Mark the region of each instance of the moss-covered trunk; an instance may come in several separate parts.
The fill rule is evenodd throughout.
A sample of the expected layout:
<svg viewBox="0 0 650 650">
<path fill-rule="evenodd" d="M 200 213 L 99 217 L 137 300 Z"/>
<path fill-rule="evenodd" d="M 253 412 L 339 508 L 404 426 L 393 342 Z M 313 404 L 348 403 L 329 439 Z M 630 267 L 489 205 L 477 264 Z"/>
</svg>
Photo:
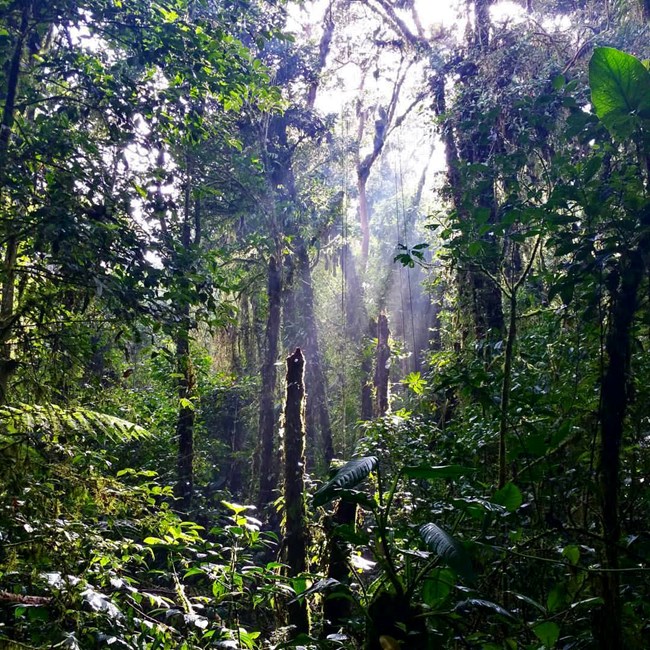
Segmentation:
<svg viewBox="0 0 650 650">
<path fill-rule="evenodd" d="M 304 401 L 305 396 L 304 377 L 305 359 L 299 348 L 287 358 L 286 389 L 286 399 L 284 413 L 284 489 L 286 520 L 284 536 L 285 559 L 290 577 L 295 577 L 305 572 L 307 568 L 306 556 L 307 542 L 304 474 L 305 466 L 305 446 Z M 289 624 L 295 626 L 297 632 L 309 633 L 309 616 L 307 603 L 305 599 L 291 601 L 287 606 Z"/>
</svg>

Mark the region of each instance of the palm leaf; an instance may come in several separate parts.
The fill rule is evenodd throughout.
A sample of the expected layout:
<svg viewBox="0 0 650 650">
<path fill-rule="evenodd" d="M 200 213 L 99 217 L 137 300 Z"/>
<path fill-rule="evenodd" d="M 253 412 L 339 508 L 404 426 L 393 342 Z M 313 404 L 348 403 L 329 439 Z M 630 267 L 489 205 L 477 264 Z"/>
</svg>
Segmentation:
<svg viewBox="0 0 650 650">
<path fill-rule="evenodd" d="M 348 461 L 336 474 L 333 478 L 321 487 L 313 496 L 313 502 L 314 506 L 322 506 L 338 496 L 338 491 L 344 489 L 348 489 L 357 485 L 362 481 L 374 470 L 378 463 L 378 459 L 374 455 Z"/>
</svg>

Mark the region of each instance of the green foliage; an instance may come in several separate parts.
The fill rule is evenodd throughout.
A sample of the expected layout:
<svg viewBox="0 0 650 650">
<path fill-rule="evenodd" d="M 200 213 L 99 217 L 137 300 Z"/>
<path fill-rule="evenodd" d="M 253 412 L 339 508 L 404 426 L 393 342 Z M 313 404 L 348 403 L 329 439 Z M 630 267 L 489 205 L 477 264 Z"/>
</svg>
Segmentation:
<svg viewBox="0 0 650 650">
<path fill-rule="evenodd" d="M 55 444 L 59 439 L 70 440 L 94 439 L 97 443 L 110 442 L 116 443 L 151 438 L 151 433 L 137 425 L 117 417 L 79 407 L 66 409 L 53 404 L 47 405 L 23 405 L 0 407 L 0 430 L 6 437 L 13 436 L 26 438 L 31 437 L 34 444 Z"/>
<path fill-rule="evenodd" d="M 432 523 L 424 524 L 420 529 L 420 533 L 424 541 L 430 549 L 434 551 L 442 560 L 460 576 L 469 582 L 474 581 L 475 577 L 472 567 L 471 561 L 464 549 L 458 542 L 440 527 Z"/>
<path fill-rule="evenodd" d="M 592 102 L 596 113 L 610 131 L 619 139 L 626 139 L 633 135 L 644 121 L 650 120 L 650 71 L 636 57 L 613 48 L 602 47 L 595 50 L 589 65 L 589 79 Z"/>
<path fill-rule="evenodd" d="M 107 643 L 125 647 L 206 647 L 216 641 L 235 641 L 256 649 L 259 633 L 247 628 L 259 607 L 268 606 L 276 594 L 289 591 L 277 572 L 278 565 L 253 566 L 251 555 L 274 544 L 275 536 L 260 532 L 260 522 L 244 513 L 250 508 L 227 503 L 210 529 L 178 517 L 169 506 L 174 502 L 170 487 L 157 483 L 155 472 L 123 468 L 117 472 L 109 459 L 125 442 L 151 434 L 122 420 L 82 409 L 67 411 L 55 408 L 13 408 L 4 412 L 2 440 L 3 448 L 0 535 L 12 540 L 0 557 L 0 587 L 2 594 L 3 640 L 36 644 L 66 643 L 70 647 L 93 647 Z M 244 601 L 251 614 L 242 622 L 239 608 Z"/>
<path fill-rule="evenodd" d="M 313 497 L 313 502 L 315 506 L 321 506 L 326 504 L 336 497 L 339 490 L 354 487 L 362 481 L 376 468 L 378 461 L 376 457 L 371 456 L 352 460 L 347 462 L 342 468 L 337 471 L 336 475 L 316 492 Z"/>
</svg>

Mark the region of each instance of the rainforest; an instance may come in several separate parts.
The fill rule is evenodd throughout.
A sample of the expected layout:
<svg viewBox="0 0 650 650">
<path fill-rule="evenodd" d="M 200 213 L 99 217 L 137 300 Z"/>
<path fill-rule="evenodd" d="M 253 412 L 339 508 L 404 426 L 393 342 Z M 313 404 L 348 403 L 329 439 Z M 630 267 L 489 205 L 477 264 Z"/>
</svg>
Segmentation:
<svg viewBox="0 0 650 650">
<path fill-rule="evenodd" d="M 0 649 L 284 650 L 645 650 L 650 640 L 650 6 L 649 0 L 0 0 Z"/>
</svg>

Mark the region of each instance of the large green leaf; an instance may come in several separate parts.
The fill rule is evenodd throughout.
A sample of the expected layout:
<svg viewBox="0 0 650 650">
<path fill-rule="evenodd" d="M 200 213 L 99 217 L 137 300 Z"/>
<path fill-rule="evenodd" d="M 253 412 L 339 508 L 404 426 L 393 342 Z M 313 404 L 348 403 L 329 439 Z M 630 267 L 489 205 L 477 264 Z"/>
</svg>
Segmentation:
<svg viewBox="0 0 650 650">
<path fill-rule="evenodd" d="M 613 48 L 602 47 L 595 50 L 589 65 L 589 74 L 592 102 L 596 113 L 614 137 L 628 138 L 644 120 L 650 119 L 650 73 L 637 58 Z"/>
<path fill-rule="evenodd" d="M 509 482 L 493 495 L 492 502 L 505 507 L 511 513 L 516 511 L 521 505 L 523 501 L 523 497 L 521 492 L 517 486 L 510 482 Z"/>
<path fill-rule="evenodd" d="M 332 479 L 325 484 L 314 494 L 313 499 L 314 506 L 322 506 L 338 496 L 337 493 L 340 489 L 351 488 L 359 484 L 363 480 L 374 470 L 378 463 L 378 459 L 373 456 L 350 460 L 342 467 Z"/>
<path fill-rule="evenodd" d="M 550 649 L 555 647 L 560 635 L 560 628 L 555 622 L 547 621 L 533 627 L 533 632 L 546 648 Z"/>
<path fill-rule="evenodd" d="M 475 577 L 470 558 L 462 545 L 458 541 L 437 525 L 432 523 L 424 524 L 420 529 L 420 533 L 422 538 L 429 548 L 433 551 L 451 568 L 459 575 L 469 582 L 474 581 Z"/>
</svg>

